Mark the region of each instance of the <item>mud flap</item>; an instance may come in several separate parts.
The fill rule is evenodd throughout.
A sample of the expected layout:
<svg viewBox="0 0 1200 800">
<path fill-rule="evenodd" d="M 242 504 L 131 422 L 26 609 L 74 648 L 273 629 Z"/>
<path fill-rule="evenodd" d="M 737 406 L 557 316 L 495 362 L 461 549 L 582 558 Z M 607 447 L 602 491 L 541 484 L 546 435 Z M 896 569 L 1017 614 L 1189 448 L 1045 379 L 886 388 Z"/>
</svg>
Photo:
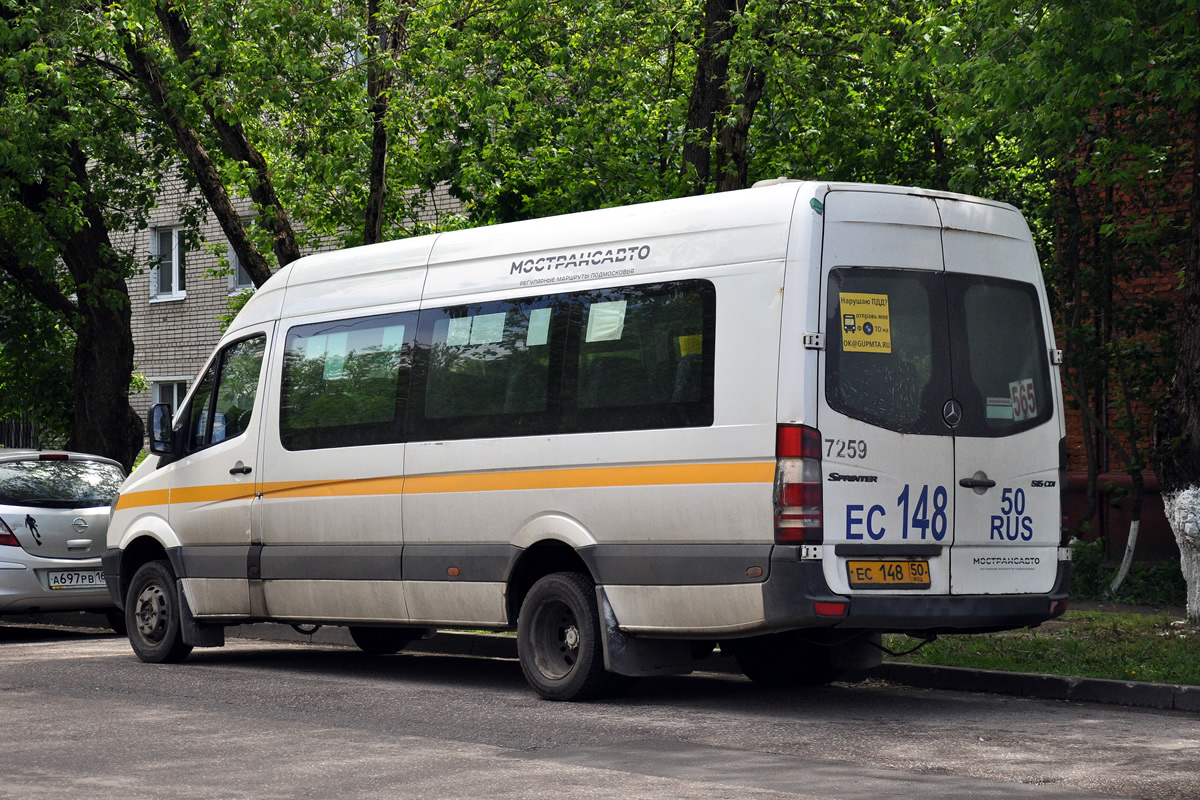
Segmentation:
<svg viewBox="0 0 1200 800">
<path fill-rule="evenodd" d="M 619 630 L 615 613 L 602 587 L 597 587 L 597 600 L 604 632 L 602 640 L 605 669 L 614 673 L 634 677 L 687 674 L 693 671 L 693 662 L 690 643 L 685 640 L 641 639 L 629 637 Z"/>
<path fill-rule="evenodd" d="M 180 632 L 184 643 L 196 647 L 222 647 L 225 643 L 224 630 L 226 626 L 219 624 L 207 624 L 198 622 L 195 618 L 189 605 L 181 583 L 176 581 L 180 612 Z"/>
</svg>

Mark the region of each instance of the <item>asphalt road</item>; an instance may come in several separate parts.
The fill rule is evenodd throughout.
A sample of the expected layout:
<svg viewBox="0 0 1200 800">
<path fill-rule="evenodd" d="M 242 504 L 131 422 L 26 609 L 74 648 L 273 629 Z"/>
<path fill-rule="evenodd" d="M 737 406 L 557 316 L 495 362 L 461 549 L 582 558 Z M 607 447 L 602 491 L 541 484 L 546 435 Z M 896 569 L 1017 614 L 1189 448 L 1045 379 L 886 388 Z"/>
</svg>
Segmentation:
<svg viewBox="0 0 1200 800">
<path fill-rule="evenodd" d="M 220 650 L 199 650 L 181 665 L 149 665 L 136 661 L 124 639 L 98 633 L 0 625 L 0 797 L 162 797 L 649 798 L 819 798 L 835 800 L 890 798 L 1200 798 L 1200 718 L 1197 714 L 909 688 L 877 682 L 792 691 L 763 691 L 738 676 L 713 673 L 643 681 L 628 698 L 585 704 L 559 704 L 538 700 L 526 686 L 515 661 L 415 653 L 376 659 L 340 646 L 237 640 Z"/>
</svg>

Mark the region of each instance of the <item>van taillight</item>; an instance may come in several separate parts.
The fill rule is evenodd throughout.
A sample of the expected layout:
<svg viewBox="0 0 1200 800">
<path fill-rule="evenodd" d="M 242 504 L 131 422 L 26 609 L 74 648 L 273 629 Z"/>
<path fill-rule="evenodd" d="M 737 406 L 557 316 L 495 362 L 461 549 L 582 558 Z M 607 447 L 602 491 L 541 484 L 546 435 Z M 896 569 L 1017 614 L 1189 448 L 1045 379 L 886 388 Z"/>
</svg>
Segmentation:
<svg viewBox="0 0 1200 800">
<path fill-rule="evenodd" d="M 777 429 L 777 461 L 774 496 L 775 528 L 775 541 L 779 544 L 819 544 L 823 539 L 821 451 L 820 431 L 806 426 L 781 425 Z"/>
</svg>

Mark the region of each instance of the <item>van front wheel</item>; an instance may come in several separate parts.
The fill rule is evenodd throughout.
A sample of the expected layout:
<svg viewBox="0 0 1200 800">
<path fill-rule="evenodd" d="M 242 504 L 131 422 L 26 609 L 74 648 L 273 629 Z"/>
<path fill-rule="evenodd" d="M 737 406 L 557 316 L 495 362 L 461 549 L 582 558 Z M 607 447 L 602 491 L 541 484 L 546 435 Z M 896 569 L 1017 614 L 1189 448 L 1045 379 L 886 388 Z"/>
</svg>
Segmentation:
<svg viewBox="0 0 1200 800">
<path fill-rule="evenodd" d="M 182 636 L 179 595 L 174 576 L 167 561 L 158 560 L 145 563 L 135 572 L 126 595 L 125 608 L 128 637 L 135 654 L 143 661 L 151 663 L 168 663 L 181 661 L 191 652 L 192 646 L 184 643 Z"/>
<path fill-rule="evenodd" d="M 549 700 L 585 700 L 598 696 L 606 687 L 610 678 L 604 667 L 600 625 L 594 584 L 589 577 L 577 572 L 560 572 L 544 576 L 533 585 L 522 604 L 518 621 L 518 649 L 521 666 L 527 680 L 538 694 Z"/>
</svg>

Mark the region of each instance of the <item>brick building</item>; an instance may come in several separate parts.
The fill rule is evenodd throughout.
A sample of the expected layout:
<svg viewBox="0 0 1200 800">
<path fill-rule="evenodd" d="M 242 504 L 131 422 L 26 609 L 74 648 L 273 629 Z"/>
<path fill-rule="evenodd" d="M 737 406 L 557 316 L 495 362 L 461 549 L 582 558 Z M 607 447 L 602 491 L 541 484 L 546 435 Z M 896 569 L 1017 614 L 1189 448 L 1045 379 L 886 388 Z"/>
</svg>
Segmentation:
<svg viewBox="0 0 1200 800">
<path fill-rule="evenodd" d="M 211 212 L 206 214 L 198 232 L 203 245 L 189 248 L 183 233 L 183 182 L 174 182 L 160 194 L 159 203 L 149 216 L 148 227 L 132 242 L 138 262 L 157 264 L 126 281 L 132 308 L 131 325 L 135 348 L 135 371 L 147 381 L 147 390 L 130 395 L 131 406 L 144 419 L 154 403 L 169 403 L 176 408 L 204 366 L 222 333 L 221 315 L 228 315 L 231 297 L 254 286 L 240 265 Z M 438 226 L 460 208 L 446 190 L 430 194 L 416 223 Z M 235 201 L 235 209 L 247 216 L 251 216 L 249 200 Z M 229 275 L 216 275 L 222 256 L 229 261 Z M 327 245 L 308 249 L 308 253 L 337 247 L 336 242 L 330 241 Z"/>
<path fill-rule="evenodd" d="M 1130 464 L 1142 463 L 1145 492 L 1137 550 L 1139 560 L 1178 559 L 1177 545 L 1163 512 L 1157 481 L 1152 470 L 1153 425 L 1157 402 L 1169 377 L 1170 360 L 1163 356 L 1171 347 L 1189 214 L 1188 194 L 1194 167 L 1185 157 L 1176 167 L 1139 181 L 1131 191 L 1088 184 L 1070 188 L 1078 215 L 1074 223 L 1063 221 L 1059 247 L 1063 252 L 1074 246 L 1075 252 L 1060 253 L 1064 274 L 1073 269 L 1091 271 L 1086 290 L 1072 298 L 1062 298 L 1058 313 L 1060 347 L 1067 335 L 1060 326 L 1083 323 L 1097 340 L 1110 341 L 1109 368 L 1102 377 L 1089 381 L 1073 368 L 1068 378 L 1083 389 L 1092 412 L 1111 431 L 1117 442 L 1106 436 L 1068 401 L 1067 430 L 1069 521 L 1073 529 L 1085 518 L 1089 446 L 1098 472 L 1095 512 L 1091 517 L 1092 533 L 1106 539 L 1109 558 L 1121 558 L 1130 524 L 1132 480 L 1127 470 Z M 1095 353 L 1073 352 L 1067 346 L 1067 364 L 1083 363 Z M 1177 151 L 1186 154 L 1188 143 L 1180 141 Z"/>
</svg>

